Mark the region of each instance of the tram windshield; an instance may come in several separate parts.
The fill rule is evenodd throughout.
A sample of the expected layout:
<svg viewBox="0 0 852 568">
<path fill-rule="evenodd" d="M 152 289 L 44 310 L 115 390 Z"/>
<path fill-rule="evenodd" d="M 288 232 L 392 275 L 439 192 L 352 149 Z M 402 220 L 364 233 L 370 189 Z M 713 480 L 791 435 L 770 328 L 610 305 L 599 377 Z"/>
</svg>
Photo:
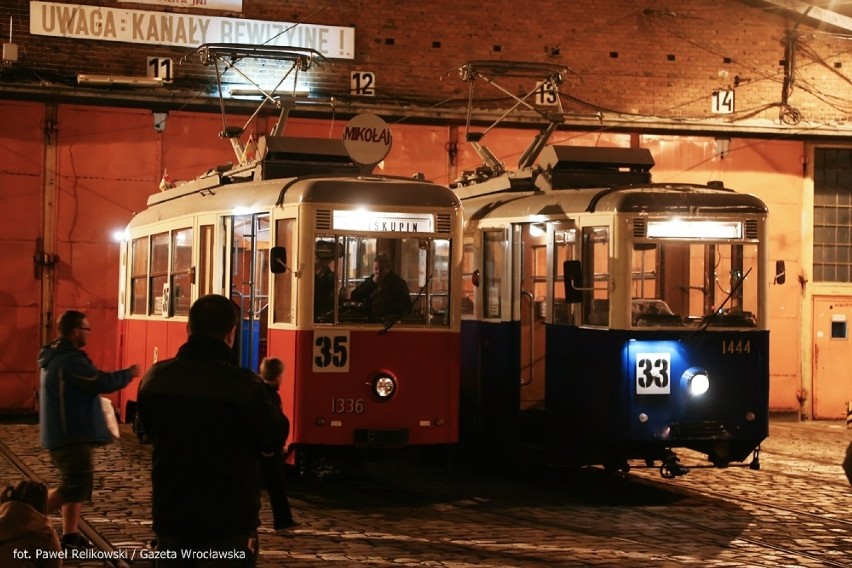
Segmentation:
<svg viewBox="0 0 852 568">
<path fill-rule="evenodd" d="M 757 244 L 727 243 L 668 243 L 635 243 L 632 255 L 632 325 L 637 327 L 660 326 L 684 326 L 753 327 L 757 325 L 759 298 L 758 278 L 760 269 Z"/>
<path fill-rule="evenodd" d="M 321 324 L 343 324 L 374 323 L 403 326 L 449 326 L 450 290 L 450 240 L 444 239 L 406 237 L 402 238 L 366 236 L 318 235 L 315 241 L 314 308 L 314 322 Z"/>
</svg>

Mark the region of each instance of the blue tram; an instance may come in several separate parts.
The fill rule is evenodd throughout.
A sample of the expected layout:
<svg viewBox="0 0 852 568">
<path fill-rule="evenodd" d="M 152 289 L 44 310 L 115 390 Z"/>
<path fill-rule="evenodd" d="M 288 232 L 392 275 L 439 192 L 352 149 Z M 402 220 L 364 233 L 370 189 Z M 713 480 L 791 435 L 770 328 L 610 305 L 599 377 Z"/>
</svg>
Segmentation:
<svg viewBox="0 0 852 568">
<path fill-rule="evenodd" d="M 750 465 L 756 470 L 759 445 L 768 433 L 769 333 L 767 326 L 767 291 L 771 282 L 783 283 L 783 263 L 770 275 L 767 257 L 767 207 L 756 197 L 732 191 L 717 182 L 701 185 L 651 182 L 652 157 L 646 149 L 543 146 L 537 166 L 510 174 L 483 167 L 454 186 L 464 208 L 462 363 L 462 440 L 501 448 L 532 445 L 577 465 L 604 465 L 607 469 L 628 471 L 630 460 L 643 460 L 669 478 L 687 471 L 673 450 L 685 447 L 705 454 L 709 464 L 720 467 L 755 456 Z"/>
</svg>

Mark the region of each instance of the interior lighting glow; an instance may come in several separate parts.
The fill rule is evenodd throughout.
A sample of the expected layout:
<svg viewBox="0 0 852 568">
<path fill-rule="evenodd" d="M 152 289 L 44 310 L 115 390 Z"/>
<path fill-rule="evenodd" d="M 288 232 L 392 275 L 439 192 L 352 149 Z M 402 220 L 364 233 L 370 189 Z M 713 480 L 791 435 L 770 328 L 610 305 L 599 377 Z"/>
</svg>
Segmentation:
<svg viewBox="0 0 852 568">
<path fill-rule="evenodd" d="M 742 221 L 717 221 L 673 219 L 669 220 L 647 221 L 647 238 L 680 238 L 703 239 L 742 239 Z"/>
<path fill-rule="evenodd" d="M 545 225 L 539 223 L 535 223 L 530 225 L 530 236 L 534 238 L 540 237 L 546 234 L 546 230 Z"/>
<path fill-rule="evenodd" d="M 232 209 L 232 214 L 236 216 L 246 215 L 251 213 L 252 212 L 251 208 L 242 206 L 238 207 L 236 207 Z"/>
</svg>

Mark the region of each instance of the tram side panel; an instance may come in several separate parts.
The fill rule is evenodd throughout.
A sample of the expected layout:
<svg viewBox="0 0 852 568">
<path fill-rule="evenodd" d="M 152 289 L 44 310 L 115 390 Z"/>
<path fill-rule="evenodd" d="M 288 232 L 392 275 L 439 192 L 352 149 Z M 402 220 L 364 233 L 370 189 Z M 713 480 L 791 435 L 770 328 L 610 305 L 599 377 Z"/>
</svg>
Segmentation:
<svg viewBox="0 0 852 568">
<path fill-rule="evenodd" d="M 608 330 L 570 326 L 548 325 L 546 335 L 547 349 L 545 382 L 547 421 L 545 440 L 547 445 L 579 464 L 592 464 L 603 463 L 604 457 L 616 451 L 627 439 L 627 418 L 630 401 L 622 371 L 626 361 L 623 351 L 623 343 Z"/>
<path fill-rule="evenodd" d="M 464 445 L 489 450 L 502 450 L 513 447 L 520 442 L 520 356 L 518 350 L 520 335 L 520 322 L 492 322 L 471 319 L 462 321 L 461 356 L 461 373 L 463 382 L 461 392 L 461 435 Z"/>
<path fill-rule="evenodd" d="M 175 356 L 179 348 L 187 339 L 186 321 L 174 321 L 159 319 L 128 319 L 120 320 L 119 326 L 123 344 L 124 355 L 119 359 L 126 365 L 137 363 L 141 365 L 144 373 L 155 363 Z M 122 420 L 126 422 L 132 422 L 135 412 L 138 390 L 141 376 L 133 379 L 127 387 L 121 391 L 120 412 Z"/>
</svg>

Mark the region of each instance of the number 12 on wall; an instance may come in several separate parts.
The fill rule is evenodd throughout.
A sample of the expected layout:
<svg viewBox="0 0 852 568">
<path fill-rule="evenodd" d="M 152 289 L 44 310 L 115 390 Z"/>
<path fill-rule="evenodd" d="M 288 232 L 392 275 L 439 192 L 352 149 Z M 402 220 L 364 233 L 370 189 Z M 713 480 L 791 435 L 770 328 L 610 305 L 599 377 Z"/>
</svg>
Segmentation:
<svg viewBox="0 0 852 568">
<path fill-rule="evenodd" d="M 375 96 L 375 73 L 368 71 L 353 71 L 350 76 L 350 94 L 361 96 Z"/>
</svg>

